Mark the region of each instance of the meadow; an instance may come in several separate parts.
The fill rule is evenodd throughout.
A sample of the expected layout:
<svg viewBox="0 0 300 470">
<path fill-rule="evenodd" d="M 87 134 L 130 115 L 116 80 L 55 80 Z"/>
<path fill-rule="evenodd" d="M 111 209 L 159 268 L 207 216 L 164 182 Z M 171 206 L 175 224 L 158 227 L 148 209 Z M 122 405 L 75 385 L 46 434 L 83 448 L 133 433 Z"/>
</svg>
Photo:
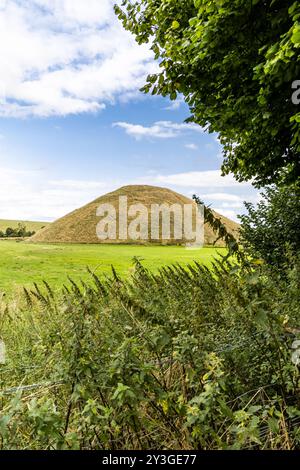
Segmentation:
<svg viewBox="0 0 300 470">
<path fill-rule="evenodd" d="M 179 246 L 143 246 L 121 245 L 100 245 L 34 244 L 6 240 L 0 242 L 0 291 L 10 293 L 21 290 L 23 286 L 30 288 L 34 282 L 39 283 L 45 279 L 54 289 L 59 289 L 70 277 L 76 281 L 88 279 L 87 266 L 98 275 L 111 273 L 112 264 L 119 274 L 126 277 L 133 271 L 133 259 L 136 257 L 141 260 L 146 268 L 156 273 L 163 266 L 179 263 L 186 265 L 196 260 L 206 265 L 210 265 L 214 258 L 220 253 L 224 254 L 226 249 L 209 247 L 201 249 L 189 249 Z"/>
</svg>

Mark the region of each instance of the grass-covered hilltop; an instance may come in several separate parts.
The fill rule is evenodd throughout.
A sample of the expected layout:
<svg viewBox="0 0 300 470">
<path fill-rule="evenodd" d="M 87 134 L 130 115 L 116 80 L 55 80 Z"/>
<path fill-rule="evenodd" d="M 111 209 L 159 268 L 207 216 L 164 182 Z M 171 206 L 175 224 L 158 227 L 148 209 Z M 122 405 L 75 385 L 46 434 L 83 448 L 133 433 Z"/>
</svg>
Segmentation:
<svg viewBox="0 0 300 470">
<path fill-rule="evenodd" d="M 156 204 L 161 205 L 166 204 L 170 206 L 174 205 L 178 205 L 183 208 L 185 204 L 191 204 L 195 205 L 192 200 L 169 189 L 154 186 L 138 185 L 124 186 L 113 192 L 100 197 L 83 207 L 78 209 L 53 223 L 37 233 L 30 241 L 37 243 L 83 243 L 88 244 L 95 243 L 111 243 L 123 244 L 134 243 L 129 238 L 124 240 L 119 239 L 118 237 L 114 240 L 99 240 L 96 233 L 96 228 L 100 218 L 96 216 L 98 207 L 103 204 L 111 204 L 116 210 L 117 222 L 119 219 L 119 198 L 126 196 L 128 201 L 128 207 L 135 204 L 142 204 L 147 208 L 150 215 L 151 205 Z M 149 243 L 174 245 L 184 244 L 185 240 L 183 238 L 179 239 L 174 239 L 174 217 L 171 213 L 171 238 L 163 241 L 161 233 L 158 240 L 151 240 L 150 223 L 149 226 Z M 238 235 L 238 224 L 221 215 L 214 213 L 227 228 L 229 232 Z M 217 238 L 209 224 L 205 225 L 204 239 L 205 245 L 213 245 Z M 216 246 L 224 246 L 224 242 L 220 239 Z M 145 244 L 144 240 L 134 242 Z"/>
</svg>

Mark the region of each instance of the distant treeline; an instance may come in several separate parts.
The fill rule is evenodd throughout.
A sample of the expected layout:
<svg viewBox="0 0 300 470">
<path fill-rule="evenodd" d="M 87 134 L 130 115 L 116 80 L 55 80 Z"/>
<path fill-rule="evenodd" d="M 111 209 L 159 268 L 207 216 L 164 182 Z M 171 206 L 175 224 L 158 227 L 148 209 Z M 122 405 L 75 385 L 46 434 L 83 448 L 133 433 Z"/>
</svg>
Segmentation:
<svg viewBox="0 0 300 470">
<path fill-rule="evenodd" d="M 0 230 L 0 238 L 23 238 L 33 236 L 36 232 L 27 230 L 26 226 L 20 223 L 19 222 L 18 227 L 15 228 L 9 227 L 4 232 Z"/>
</svg>

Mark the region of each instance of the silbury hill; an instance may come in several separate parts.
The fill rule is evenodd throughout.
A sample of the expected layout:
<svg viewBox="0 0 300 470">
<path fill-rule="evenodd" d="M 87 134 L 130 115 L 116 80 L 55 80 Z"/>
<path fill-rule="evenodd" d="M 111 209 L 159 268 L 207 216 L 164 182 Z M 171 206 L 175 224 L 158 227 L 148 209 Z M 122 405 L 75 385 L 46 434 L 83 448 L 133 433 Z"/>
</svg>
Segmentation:
<svg viewBox="0 0 300 470">
<path fill-rule="evenodd" d="M 139 185 L 132 185 L 123 187 L 115 191 L 102 196 L 88 204 L 68 214 L 42 229 L 30 239 L 30 242 L 41 243 L 71 243 L 94 244 L 104 243 L 117 244 L 163 244 L 174 245 L 185 244 L 188 240 L 174 237 L 174 223 L 177 223 L 173 213 L 171 211 L 170 224 L 170 229 L 171 237 L 163 240 L 161 226 L 160 229 L 160 239 L 151 239 L 150 222 L 149 225 L 149 232 L 147 240 L 120 239 L 118 226 L 116 231 L 117 235 L 115 239 L 101 240 L 97 237 L 96 228 L 101 219 L 97 214 L 97 209 L 104 204 L 109 204 L 115 208 L 117 224 L 119 219 L 119 201 L 121 196 L 127 196 L 128 207 L 137 204 L 141 204 L 147 208 L 150 215 L 151 207 L 156 204 L 160 205 L 165 204 L 172 206 L 176 204 L 181 206 L 183 211 L 184 205 L 191 204 L 195 204 L 192 200 L 184 196 L 169 189 L 151 186 Z M 216 241 L 217 236 L 209 225 L 205 223 L 204 230 L 204 241 L 205 245 L 212 245 L 216 242 L 216 246 L 225 246 L 221 240 Z M 228 232 L 238 237 L 239 229 L 239 225 L 235 222 L 221 215 L 214 211 L 214 215 L 219 218 L 226 227 Z M 128 225 L 134 218 L 128 217 Z M 196 208 L 193 215 L 196 217 Z"/>
</svg>

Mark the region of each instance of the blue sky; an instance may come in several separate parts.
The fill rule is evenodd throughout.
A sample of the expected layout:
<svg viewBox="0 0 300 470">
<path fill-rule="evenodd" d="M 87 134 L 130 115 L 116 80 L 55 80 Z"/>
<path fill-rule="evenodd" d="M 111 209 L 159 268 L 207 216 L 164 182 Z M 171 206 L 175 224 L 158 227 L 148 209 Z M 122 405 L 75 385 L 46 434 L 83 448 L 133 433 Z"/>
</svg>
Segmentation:
<svg viewBox="0 0 300 470">
<path fill-rule="evenodd" d="M 197 194 L 218 211 L 232 218 L 243 211 L 243 200 L 257 201 L 257 192 L 248 184 L 238 184 L 232 176 L 221 178 L 222 149 L 216 135 L 205 134 L 199 126 L 183 123 L 189 115 L 188 107 L 180 100 L 174 103 L 162 98 L 142 95 L 139 90 L 148 74 L 157 68 L 148 49 L 137 46 L 129 35 L 123 31 L 113 14 L 112 1 L 76 0 L 29 0 L 24 8 L 24 2 L 0 0 L 0 67 L 1 71 L 0 95 L 0 218 L 44 220 L 53 220 L 105 193 L 126 184 L 150 184 L 167 187 L 187 195 Z M 20 44 L 24 46 L 20 53 Z"/>
</svg>

